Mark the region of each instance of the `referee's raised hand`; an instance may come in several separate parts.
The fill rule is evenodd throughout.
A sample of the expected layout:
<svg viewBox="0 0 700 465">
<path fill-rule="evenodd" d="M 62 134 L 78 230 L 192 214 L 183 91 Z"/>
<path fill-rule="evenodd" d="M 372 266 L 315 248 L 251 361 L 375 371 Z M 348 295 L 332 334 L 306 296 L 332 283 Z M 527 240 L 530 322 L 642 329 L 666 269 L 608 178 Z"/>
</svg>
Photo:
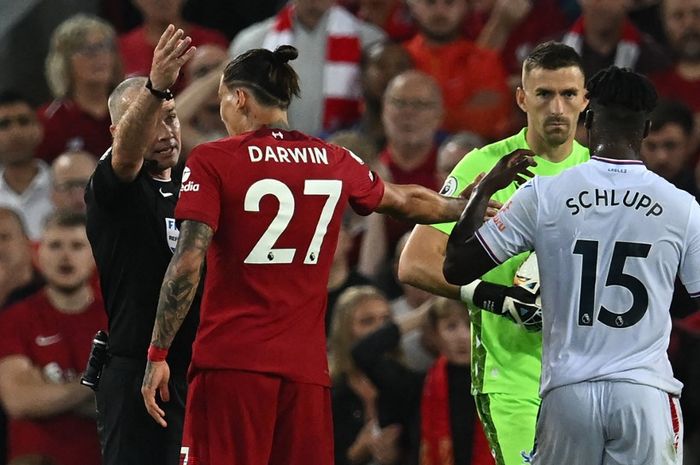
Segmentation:
<svg viewBox="0 0 700 465">
<path fill-rule="evenodd" d="M 194 55 L 196 48 L 190 45 L 192 41 L 191 37 L 185 35 L 183 29 L 177 29 L 171 24 L 165 30 L 161 36 L 154 52 L 152 64 L 149 76 L 152 84 L 153 88 L 162 91 L 170 88 L 175 82 L 183 65 Z"/>
</svg>

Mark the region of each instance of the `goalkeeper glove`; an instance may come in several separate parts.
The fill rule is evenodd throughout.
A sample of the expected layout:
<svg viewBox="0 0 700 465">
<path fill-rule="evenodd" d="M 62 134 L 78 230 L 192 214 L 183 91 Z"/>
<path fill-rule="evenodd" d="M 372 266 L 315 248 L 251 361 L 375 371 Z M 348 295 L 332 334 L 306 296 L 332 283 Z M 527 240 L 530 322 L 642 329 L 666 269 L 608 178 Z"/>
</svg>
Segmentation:
<svg viewBox="0 0 700 465">
<path fill-rule="evenodd" d="M 467 304 L 474 305 L 485 310 L 505 317 L 529 331 L 540 331 L 542 327 L 541 300 L 540 301 L 539 283 L 533 282 L 525 282 L 520 285 L 508 287 L 478 280 L 461 287 L 460 292 L 461 300 Z"/>
</svg>

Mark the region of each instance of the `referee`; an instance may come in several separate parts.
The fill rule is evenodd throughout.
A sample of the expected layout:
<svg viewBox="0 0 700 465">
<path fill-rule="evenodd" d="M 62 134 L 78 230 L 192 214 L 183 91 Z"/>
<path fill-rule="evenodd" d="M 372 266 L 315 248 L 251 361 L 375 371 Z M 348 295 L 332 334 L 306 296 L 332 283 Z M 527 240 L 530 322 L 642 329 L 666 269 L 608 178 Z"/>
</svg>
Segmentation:
<svg viewBox="0 0 700 465">
<path fill-rule="evenodd" d="M 175 372 L 169 387 L 169 396 L 162 405 L 168 419 L 168 428 L 161 428 L 145 410 L 140 390 L 161 284 L 179 234 L 174 221 L 174 210 L 179 193 L 179 185 L 170 178 L 180 152 L 180 128 L 172 95 L 168 89 L 174 84 L 181 68 L 194 53 L 190 38 L 170 25 L 162 35 L 155 49 L 149 78 L 130 78 L 119 84 L 108 100 L 112 123 L 113 146 L 101 159 L 86 188 L 87 232 L 98 268 L 100 282 L 108 315 L 110 357 L 104 368 L 97 394 L 98 425 L 104 465 L 171 465 L 178 464 L 187 386 L 185 374 L 191 357 L 191 345 L 196 331 L 198 311 L 191 312 L 182 325 L 187 329 L 177 335 L 168 359 Z"/>
</svg>

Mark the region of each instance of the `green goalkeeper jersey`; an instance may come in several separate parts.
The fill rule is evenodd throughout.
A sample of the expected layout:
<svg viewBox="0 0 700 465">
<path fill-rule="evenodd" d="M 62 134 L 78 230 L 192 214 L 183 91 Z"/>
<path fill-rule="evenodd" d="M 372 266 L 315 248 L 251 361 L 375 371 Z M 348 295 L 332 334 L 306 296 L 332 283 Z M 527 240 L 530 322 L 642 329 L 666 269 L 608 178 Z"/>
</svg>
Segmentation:
<svg viewBox="0 0 700 465">
<path fill-rule="evenodd" d="M 526 332 L 510 320 L 475 307 L 469 307 L 472 326 L 472 388 L 474 393 L 510 393 L 536 397 L 538 393 L 541 364 L 541 332 Z M 517 149 L 530 149 L 525 139 L 526 129 L 522 129 L 518 134 L 470 152 L 458 164 L 447 179 L 440 193 L 447 195 L 454 195 L 462 191 L 478 174 L 489 171 L 499 159 Z M 558 163 L 554 163 L 535 155 L 537 166 L 530 169 L 535 175 L 546 176 L 555 175 L 566 169 L 582 163 L 589 159 L 588 149 L 574 141 L 572 151 L 566 159 Z M 510 259 L 481 277 L 484 281 L 511 286 L 517 269 L 529 254 L 521 254 Z M 514 183 L 494 194 L 492 198 L 504 204 L 515 192 L 518 186 Z M 446 234 L 451 233 L 454 223 L 432 225 Z"/>
</svg>

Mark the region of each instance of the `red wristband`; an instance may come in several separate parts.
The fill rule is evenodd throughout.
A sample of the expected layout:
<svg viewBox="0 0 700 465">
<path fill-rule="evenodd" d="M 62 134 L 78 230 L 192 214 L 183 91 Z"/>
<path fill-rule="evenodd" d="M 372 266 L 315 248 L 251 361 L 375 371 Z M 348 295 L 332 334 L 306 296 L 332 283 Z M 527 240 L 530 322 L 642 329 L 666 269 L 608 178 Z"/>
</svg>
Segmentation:
<svg viewBox="0 0 700 465">
<path fill-rule="evenodd" d="M 149 347 L 147 357 L 148 361 L 155 362 L 160 362 L 165 361 L 168 354 L 168 348 L 160 348 L 155 346 L 151 344 Z"/>
</svg>

